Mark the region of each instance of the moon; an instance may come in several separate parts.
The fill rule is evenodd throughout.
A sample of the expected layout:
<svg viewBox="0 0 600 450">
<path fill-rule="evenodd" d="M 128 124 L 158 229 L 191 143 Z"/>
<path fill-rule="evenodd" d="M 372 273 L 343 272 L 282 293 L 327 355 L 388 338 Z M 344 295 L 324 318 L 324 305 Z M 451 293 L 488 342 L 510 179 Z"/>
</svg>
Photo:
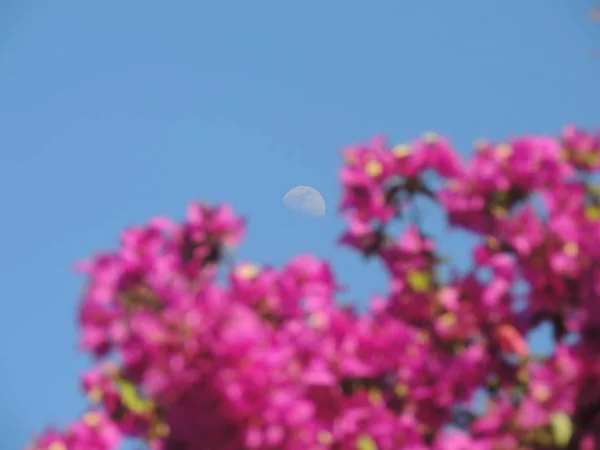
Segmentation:
<svg viewBox="0 0 600 450">
<path fill-rule="evenodd" d="M 326 210 L 326 205 L 323 197 L 317 190 L 309 186 L 297 186 L 287 192 L 283 198 L 283 202 L 287 207 L 300 213 L 314 217 L 320 217 L 324 215 Z"/>
</svg>

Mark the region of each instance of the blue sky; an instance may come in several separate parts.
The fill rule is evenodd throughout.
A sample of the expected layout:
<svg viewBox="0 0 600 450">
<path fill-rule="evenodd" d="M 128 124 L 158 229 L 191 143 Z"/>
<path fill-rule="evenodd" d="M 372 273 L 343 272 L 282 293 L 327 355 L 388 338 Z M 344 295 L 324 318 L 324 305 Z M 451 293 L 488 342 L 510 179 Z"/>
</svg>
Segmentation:
<svg viewBox="0 0 600 450">
<path fill-rule="evenodd" d="M 366 265 L 359 257 L 334 245 L 344 223 L 334 214 L 338 195 L 339 147 L 385 132 L 396 143 L 432 129 L 447 135 L 466 153 L 476 137 L 499 139 L 525 132 L 555 133 L 566 121 L 588 126 L 600 125 L 600 59 L 589 56 L 592 49 L 600 47 L 600 26 L 589 21 L 590 2 L 548 0 L 369 2 L 331 0 L 234 2 L 132 0 L 93 2 L 69 0 L 7 1 L 0 8 L 0 186 L 3 310 L 0 320 L 0 415 L 5 449 L 18 449 L 47 422 L 63 423 L 78 414 L 85 405 L 78 391 L 78 373 L 88 362 L 76 352 L 75 310 L 83 279 L 69 272 L 70 263 L 99 249 L 113 247 L 120 229 L 159 214 L 180 217 L 191 198 L 230 202 L 250 219 L 248 237 L 237 257 L 279 264 L 298 252 L 313 252 L 333 261 L 341 280 L 353 286 L 346 299 L 362 303 L 373 292 L 383 293 L 386 285 L 375 264 Z M 323 219 L 302 218 L 284 208 L 280 199 L 294 185 L 312 185 L 323 193 L 330 209 Z M 450 254 L 466 254 L 465 236 L 441 235 L 443 247 Z M 429 225 L 440 234 L 440 216 L 430 215 Z"/>
</svg>

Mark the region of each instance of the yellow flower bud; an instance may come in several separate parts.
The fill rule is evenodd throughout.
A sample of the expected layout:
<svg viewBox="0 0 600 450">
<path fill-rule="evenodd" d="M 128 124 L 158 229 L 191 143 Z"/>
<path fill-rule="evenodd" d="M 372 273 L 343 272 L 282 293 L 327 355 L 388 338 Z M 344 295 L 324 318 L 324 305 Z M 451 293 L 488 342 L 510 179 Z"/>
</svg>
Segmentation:
<svg viewBox="0 0 600 450">
<path fill-rule="evenodd" d="M 381 163 L 379 161 L 375 160 L 369 160 L 366 164 L 364 169 L 366 174 L 370 176 L 371 177 L 375 177 L 379 176 L 382 172 L 383 171 L 383 167 Z"/>
</svg>

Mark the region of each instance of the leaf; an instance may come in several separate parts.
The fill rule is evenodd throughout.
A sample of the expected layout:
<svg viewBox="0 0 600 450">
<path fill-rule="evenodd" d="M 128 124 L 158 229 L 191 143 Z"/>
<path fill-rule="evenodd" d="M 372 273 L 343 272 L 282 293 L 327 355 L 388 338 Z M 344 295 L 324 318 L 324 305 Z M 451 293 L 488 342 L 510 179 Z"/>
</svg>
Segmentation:
<svg viewBox="0 0 600 450">
<path fill-rule="evenodd" d="M 599 220 L 600 218 L 600 208 L 597 206 L 590 206 L 592 205 L 585 207 L 585 217 L 590 221 L 594 222 Z"/>
<path fill-rule="evenodd" d="M 369 436 L 367 435 L 362 435 L 357 438 L 356 443 L 356 449 L 359 450 L 378 450 L 378 447 L 374 440 Z"/>
<path fill-rule="evenodd" d="M 583 159 L 585 163 L 591 165 L 595 165 L 598 161 L 600 159 L 600 155 L 597 153 L 588 153 L 583 156 Z"/>
<path fill-rule="evenodd" d="M 555 444 L 560 447 L 566 447 L 570 440 L 573 433 L 573 424 L 570 417 L 566 413 L 562 412 L 556 412 L 551 417 L 551 426 L 552 432 L 554 439 Z"/>
<path fill-rule="evenodd" d="M 154 409 L 154 403 L 150 400 L 140 397 L 135 386 L 131 383 L 121 379 L 117 384 L 123 405 L 131 411 L 137 414 L 141 414 L 149 412 Z"/>
<path fill-rule="evenodd" d="M 424 292 L 428 291 L 431 286 L 432 281 L 432 277 L 428 272 L 422 271 L 412 271 L 407 274 L 407 280 L 409 285 L 413 291 L 418 292 Z"/>
</svg>

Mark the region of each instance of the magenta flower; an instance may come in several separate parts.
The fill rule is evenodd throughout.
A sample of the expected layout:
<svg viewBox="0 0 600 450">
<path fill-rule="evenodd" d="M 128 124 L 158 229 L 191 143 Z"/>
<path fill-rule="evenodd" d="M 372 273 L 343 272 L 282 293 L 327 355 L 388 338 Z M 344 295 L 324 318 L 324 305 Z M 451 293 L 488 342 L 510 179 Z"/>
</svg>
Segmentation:
<svg viewBox="0 0 600 450">
<path fill-rule="evenodd" d="M 600 135 L 566 126 L 559 140 L 544 136 L 523 136 L 506 143 L 479 142 L 472 158 L 464 164 L 446 138 L 429 133 L 407 145 L 389 146 L 382 137 L 343 150 L 341 210 L 348 223 L 339 242 L 379 261 L 388 276 L 387 291 L 371 298 L 365 314 L 339 304 L 336 297 L 342 289 L 330 264 L 311 255 L 298 255 L 280 268 L 236 261 L 222 283 L 216 272 L 230 248 L 241 243 L 246 223 L 229 207 L 192 202 L 181 224 L 161 217 L 123 231 L 117 250 L 99 254 L 77 266 L 88 278 L 79 309 L 80 347 L 94 357 L 93 367 L 81 376 L 82 387 L 92 407 L 79 420 L 59 431 L 46 430 L 29 450 L 116 450 L 123 438 L 136 438 L 151 450 L 218 449 L 313 450 L 464 450 L 597 448 L 600 438 L 600 193 L 589 177 L 600 167 Z M 413 208 L 419 196 L 438 203 L 446 212 L 449 226 L 465 228 L 480 238 L 471 253 L 473 266 L 464 271 L 451 266 L 422 226 L 423 216 Z M 536 355 L 526 338 L 539 323 L 551 324 L 555 346 L 551 355 Z M 431 186 L 429 171 L 444 179 L 441 190 Z M 392 226 L 402 222 L 400 235 Z"/>
</svg>

